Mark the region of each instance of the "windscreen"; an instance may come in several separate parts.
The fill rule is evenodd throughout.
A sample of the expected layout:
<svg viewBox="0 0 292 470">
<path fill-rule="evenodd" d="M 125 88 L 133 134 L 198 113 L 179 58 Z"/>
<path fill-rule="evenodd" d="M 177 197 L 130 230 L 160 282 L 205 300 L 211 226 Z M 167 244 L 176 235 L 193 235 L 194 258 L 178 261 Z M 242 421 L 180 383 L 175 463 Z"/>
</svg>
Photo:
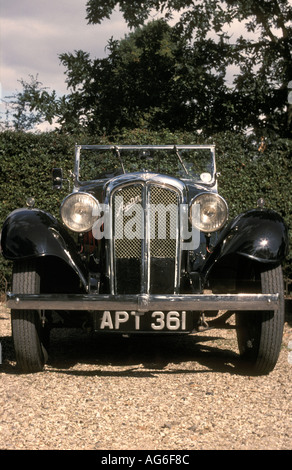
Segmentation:
<svg viewBox="0 0 292 470">
<path fill-rule="evenodd" d="M 211 148 L 179 148 L 173 147 L 166 149 L 162 149 L 153 147 L 149 148 L 137 148 L 131 149 L 119 147 L 121 148 L 81 148 L 80 154 L 79 171 L 79 175 L 78 179 L 81 181 L 87 181 L 105 178 L 110 178 L 122 174 L 142 172 L 152 172 L 158 174 L 163 174 L 183 179 L 189 179 L 204 183 L 211 183 L 214 178 L 214 156 Z"/>
</svg>

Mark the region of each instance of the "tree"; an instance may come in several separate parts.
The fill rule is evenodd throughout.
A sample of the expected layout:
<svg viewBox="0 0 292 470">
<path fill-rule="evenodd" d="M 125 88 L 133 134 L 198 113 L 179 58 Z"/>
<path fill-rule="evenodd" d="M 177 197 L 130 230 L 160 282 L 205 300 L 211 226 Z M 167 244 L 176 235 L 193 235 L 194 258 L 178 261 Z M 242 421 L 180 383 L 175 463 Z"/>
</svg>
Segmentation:
<svg viewBox="0 0 292 470">
<path fill-rule="evenodd" d="M 208 135 L 219 130 L 233 129 L 236 124 L 235 115 L 231 112 L 232 98 L 224 82 L 225 69 L 221 67 L 216 72 L 215 68 L 218 58 L 225 52 L 223 47 L 210 39 L 200 40 L 193 46 L 187 38 L 182 37 L 179 30 L 170 26 L 163 20 L 157 20 L 135 30 L 120 41 L 110 40 L 108 44 L 108 58 L 91 60 L 88 54 L 78 50 L 73 53 L 60 54 L 61 61 L 66 68 L 67 84 L 73 91 L 74 101 L 78 108 L 72 111 L 77 116 L 81 109 L 85 124 L 92 133 L 98 129 L 111 133 L 116 129 L 142 127 L 153 129 L 168 128 L 172 130 L 201 130 Z"/>
<path fill-rule="evenodd" d="M 108 40 L 108 56 L 104 59 L 92 59 L 86 51 L 60 54 L 61 61 L 66 68 L 66 79 L 69 90 L 68 95 L 58 98 L 55 92 L 50 93 L 37 81 L 31 84 L 22 82 L 24 89 L 14 104 L 14 116 L 18 126 L 31 124 L 39 119 L 56 120 L 62 129 L 72 133 L 79 129 L 94 133 L 112 132 L 116 129 L 139 127 L 156 128 L 167 127 L 172 130 L 201 130 L 207 135 L 220 131 L 230 130 L 243 131 L 251 128 L 257 136 L 291 137 L 292 115 L 291 104 L 288 99 L 288 85 L 292 80 L 291 42 L 292 34 L 292 7 L 287 0 L 195 0 L 146 0 L 137 2 L 120 1 L 119 5 L 128 24 L 136 30 L 121 40 Z M 97 23 L 110 16 L 118 1 L 87 0 L 87 18 L 90 23 Z M 243 24 L 247 34 L 257 34 L 252 38 L 240 36 L 233 44 L 227 27 L 236 20 Z M 229 65 L 237 67 L 238 72 L 232 85 L 227 86 L 226 73 Z M 174 27 L 170 27 L 167 21 L 175 11 L 181 12 L 180 19 Z M 159 11 L 165 18 L 144 24 L 154 10 Z M 29 124 L 27 111 L 34 113 Z"/>
<path fill-rule="evenodd" d="M 6 121 L 0 123 L 2 128 L 7 129 L 12 128 L 18 131 L 27 131 L 35 129 L 40 124 L 47 122 L 52 125 L 62 114 L 63 108 L 62 106 L 63 98 L 57 98 L 56 91 L 48 92 L 49 88 L 43 86 L 43 83 L 38 80 L 38 76 L 29 75 L 29 81 L 22 79 L 18 80 L 22 86 L 22 91 L 15 92 L 12 96 L 6 97 L 5 104 L 7 109 L 6 112 Z"/>
<path fill-rule="evenodd" d="M 52 110 L 52 104 L 55 100 L 55 93 L 54 91 L 50 97 L 46 87 L 43 87 L 37 76 L 30 75 L 29 77 L 30 81 L 28 82 L 23 79 L 19 80 L 23 88 L 21 92 L 17 92 L 12 96 L 6 98 L 7 115 L 8 115 L 6 126 L 12 125 L 17 131 L 29 130 L 33 129 L 36 125 L 41 123 L 46 120 L 52 122 L 55 114 L 55 105 Z"/>
<path fill-rule="evenodd" d="M 174 12 L 182 12 L 177 26 L 186 38 L 193 38 L 195 45 L 197 41 L 205 40 L 210 32 L 217 35 L 219 41 L 229 48 L 228 54 L 220 57 L 216 67 L 221 67 L 227 61 L 239 67 L 239 72 L 234 84 L 234 111 L 244 118 L 241 124 L 242 128 L 250 126 L 260 133 L 268 133 L 275 132 L 283 136 L 291 136 L 291 106 L 288 102 L 288 84 L 292 79 L 292 59 L 291 55 L 292 35 L 291 21 L 292 17 L 292 6 L 289 0 L 199 0 L 195 1 L 187 0 L 145 0 L 140 2 L 87 0 L 87 18 L 90 23 L 99 23 L 105 18 L 109 18 L 115 8 L 118 4 L 129 27 L 137 27 L 145 22 L 153 11 L 163 14 L 166 19 L 170 19 Z M 230 44 L 230 38 L 228 34 L 228 28 L 235 19 L 244 25 L 247 35 L 244 39 L 242 35 L 234 44 Z M 257 39 L 248 39 L 249 33 L 257 33 Z"/>
</svg>

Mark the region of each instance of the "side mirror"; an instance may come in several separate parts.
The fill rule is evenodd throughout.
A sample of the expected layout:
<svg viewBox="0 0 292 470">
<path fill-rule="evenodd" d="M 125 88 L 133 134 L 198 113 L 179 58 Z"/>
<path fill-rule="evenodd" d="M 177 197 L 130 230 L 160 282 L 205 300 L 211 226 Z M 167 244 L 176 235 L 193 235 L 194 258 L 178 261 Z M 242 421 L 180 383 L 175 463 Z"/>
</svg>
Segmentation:
<svg viewBox="0 0 292 470">
<path fill-rule="evenodd" d="M 63 173 L 61 168 L 53 168 L 52 172 L 53 184 L 53 189 L 61 189 L 62 187 L 63 177 Z"/>
</svg>

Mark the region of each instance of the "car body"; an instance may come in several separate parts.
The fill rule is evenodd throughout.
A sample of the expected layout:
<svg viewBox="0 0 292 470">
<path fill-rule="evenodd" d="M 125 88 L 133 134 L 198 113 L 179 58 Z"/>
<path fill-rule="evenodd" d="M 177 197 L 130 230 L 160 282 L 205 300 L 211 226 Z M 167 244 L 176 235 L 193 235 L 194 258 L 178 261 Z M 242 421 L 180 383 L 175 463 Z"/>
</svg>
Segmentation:
<svg viewBox="0 0 292 470">
<path fill-rule="evenodd" d="M 9 214 L 3 225 L 1 243 L 3 256 L 14 263 L 12 292 L 7 293 L 7 304 L 11 309 L 13 334 L 17 360 L 22 370 L 32 372 L 42 369 L 46 359 L 48 333 L 51 328 L 59 326 L 84 326 L 103 334 L 192 334 L 206 328 L 229 328 L 227 321 L 235 312 L 239 350 L 253 372 L 260 374 L 269 373 L 275 366 L 280 350 L 284 320 L 284 304 L 281 265 L 286 255 L 288 243 L 287 228 L 281 216 L 274 211 L 265 208 L 261 199 L 258 205 L 228 221 L 228 203 L 218 194 L 218 178 L 214 145 L 76 145 L 74 169 L 72 173 L 73 189 L 61 204 L 60 220 L 28 203 L 29 207 L 18 209 Z M 62 169 L 53 169 L 53 185 L 57 190 L 63 186 Z M 26 348 L 29 342 L 35 345 L 29 353 Z"/>
</svg>

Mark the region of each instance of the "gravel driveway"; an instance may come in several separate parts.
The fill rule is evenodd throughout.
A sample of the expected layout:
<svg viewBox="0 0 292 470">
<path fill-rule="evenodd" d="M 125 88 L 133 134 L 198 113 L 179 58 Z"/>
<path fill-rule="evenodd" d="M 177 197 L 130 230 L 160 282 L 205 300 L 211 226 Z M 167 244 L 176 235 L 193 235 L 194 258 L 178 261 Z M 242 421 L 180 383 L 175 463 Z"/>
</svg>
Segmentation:
<svg viewBox="0 0 292 470">
<path fill-rule="evenodd" d="M 25 450 L 59 449 L 150 450 L 210 450 L 255 449 L 287 450 L 292 448 L 291 398 L 292 360 L 289 350 L 292 340 L 292 327 L 286 322 L 282 351 L 277 367 L 269 376 L 253 377 L 246 374 L 239 364 L 234 331 L 211 330 L 192 337 L 174 338 L 121 338 L 92 336 L 77 330 L 54 331 L 52 337 L 52 356 L 43 373 L 22 375 L 17 372 L 12 344 L 9 311 L 2 306 L 0 312 L 0 340 L 2 348 L 2 356 L 0 394 L 1 410 L 0 433 L 0 449 Z"/>
</svg>

